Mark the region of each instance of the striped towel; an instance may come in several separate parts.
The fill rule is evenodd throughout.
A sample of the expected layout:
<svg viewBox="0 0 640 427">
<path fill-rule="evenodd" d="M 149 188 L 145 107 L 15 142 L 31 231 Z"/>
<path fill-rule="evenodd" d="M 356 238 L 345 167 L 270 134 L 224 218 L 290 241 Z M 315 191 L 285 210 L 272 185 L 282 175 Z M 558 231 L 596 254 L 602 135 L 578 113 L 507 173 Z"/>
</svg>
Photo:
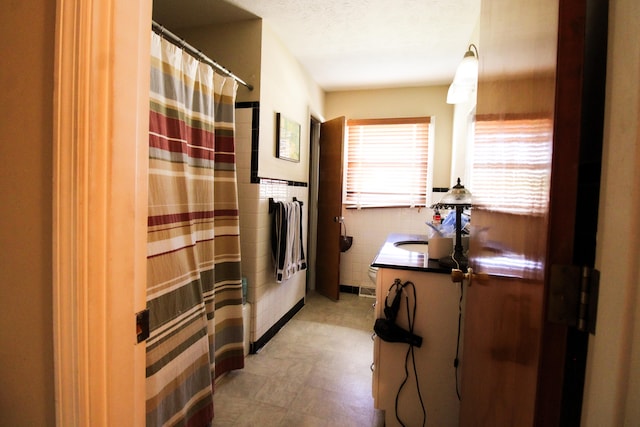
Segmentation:
<svg viewBox="0 0 640 427">
<path fill-rule="evenodd" d="M 274 267 L 274 273 L 277 284 L 287 280 L 297 272 L 306 269 L 306 263 L 303 246 L 302 237 L 302 211 L 300 202 L 295 201 L 293 202 L 276 202 L 273 214 L 271 239 L 272 249 L 272 256 Z"/>
</svg>

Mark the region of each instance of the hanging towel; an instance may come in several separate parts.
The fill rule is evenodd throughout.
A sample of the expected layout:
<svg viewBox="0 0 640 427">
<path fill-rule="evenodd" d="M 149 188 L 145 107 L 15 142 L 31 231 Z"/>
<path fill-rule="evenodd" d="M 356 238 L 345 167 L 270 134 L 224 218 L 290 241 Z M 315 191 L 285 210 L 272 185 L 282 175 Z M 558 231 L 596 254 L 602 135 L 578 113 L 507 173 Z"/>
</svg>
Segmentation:
<svg viewBox="0 0 640 427">
<path fill-rule="evenodd" d="M 274 208 L 272 224 L 272 256 L 274 267 L 274 274 L 277 283 L 281 283 L 293 276 L 296 272 L 307 269 L 302 240 L 302 215 L 301 204 L 296 201 L 293 202 L 276 202 Z"/>
</svg>

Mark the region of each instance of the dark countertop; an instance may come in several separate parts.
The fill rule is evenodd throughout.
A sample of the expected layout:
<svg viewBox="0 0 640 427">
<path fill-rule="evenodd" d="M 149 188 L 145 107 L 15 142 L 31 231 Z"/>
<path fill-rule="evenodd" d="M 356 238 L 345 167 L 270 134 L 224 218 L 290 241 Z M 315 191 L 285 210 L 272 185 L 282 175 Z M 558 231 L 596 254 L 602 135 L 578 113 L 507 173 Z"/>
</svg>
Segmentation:
<svg viewBox="0 0 640 427">
<path fill-rule="evenodd" d="M 417 271 L 450 274 L 452 268 L 441 267 L 437 260 L 428 259 L 427 254 L 416 252 L 412 252 L 395 246 L 394 243 L 405 241 L 427 241 L 427 235 L 409 234 L 393 233 L 388 235 L 386 240 L 371 265 L 374 267 Z"/>
</svg>

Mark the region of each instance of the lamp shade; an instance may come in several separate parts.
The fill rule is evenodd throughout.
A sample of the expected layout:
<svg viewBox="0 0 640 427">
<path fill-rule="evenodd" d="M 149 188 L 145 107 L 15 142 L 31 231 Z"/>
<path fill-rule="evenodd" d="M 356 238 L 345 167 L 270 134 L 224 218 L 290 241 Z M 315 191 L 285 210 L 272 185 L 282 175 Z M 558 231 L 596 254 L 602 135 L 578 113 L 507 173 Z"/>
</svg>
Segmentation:
<svg viewBox="0 0 640 427">
<path fill-rule="evenodd" d="M 450 189 L 442 198 L 439 202 L 431 207 L 445 208 L 466 207 L 471 207 L 472 203 L 472 196 L 470 192 L 461 184 L 460 178 L 457 179 L 457 184 Z"/>
</svg>

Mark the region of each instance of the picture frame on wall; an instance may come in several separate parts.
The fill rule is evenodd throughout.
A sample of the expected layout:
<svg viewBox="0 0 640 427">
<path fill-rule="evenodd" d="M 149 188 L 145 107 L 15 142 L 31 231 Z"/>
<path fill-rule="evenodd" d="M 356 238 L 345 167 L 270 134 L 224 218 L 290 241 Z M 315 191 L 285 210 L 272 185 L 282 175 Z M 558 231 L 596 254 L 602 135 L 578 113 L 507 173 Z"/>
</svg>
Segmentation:
<svg viewBox="0 0 640 427">
<path fill-rule="evenodd" d="M 301 125 L 279 113 L 276 113 L 276 157 L 287 161 L 298 162 L 300 161 L 300 139 Z"/>
</svg>

